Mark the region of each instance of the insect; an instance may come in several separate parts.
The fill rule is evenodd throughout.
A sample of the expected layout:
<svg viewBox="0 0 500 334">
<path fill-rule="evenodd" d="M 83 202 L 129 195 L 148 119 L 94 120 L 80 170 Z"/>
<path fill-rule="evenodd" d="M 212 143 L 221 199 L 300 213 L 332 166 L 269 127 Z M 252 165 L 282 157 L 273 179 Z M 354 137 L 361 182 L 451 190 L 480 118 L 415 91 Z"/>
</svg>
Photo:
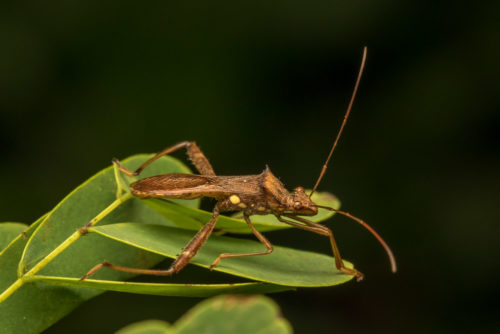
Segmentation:
<svg viewBox="0 0 500 334">
<path fill-rule="evenodd" d="M 138 198 L 171 198 L 194 199 L 204 197 L 211 197 L 217 199 L 212 218 L 196 234 L 177 257 L 167 270 L 142 269 L 123 267 L 104 262 L 91 269 L 81 280 L 87 278 L 103 267 L 131 273 L 167 276 L 178 272 L 184 268 L 200 249 L 213 231 L 220 213 L 230 211 L 242 211 L 244 219 L 258 240 L 265 246 L 266 250 L 246 253 L 222 253 L 215 259 L 210 268 L 217 266 L 222 259 L 270 254 L 274 250 L 269 240 L 256 229 L 250 220 L 250 216 L 272 214 L 280 221 L 301 229 L 329 237 L 337 269 L 346 274 L 353 275 L 359 282 L 365 276 L 358 270 L 345 267 L 332 231 L 326 226 L 308 220 L 302 216 L 315 216 L 318 212 L 318 208 L 326 209 L 351 218 L 365 227 L 374 235 L 385 249 L 390 260 L 392 271 L 396 272 L 396 263 L 391 250 L 382 238 L 364 221 L 346 212 L 315 204 L 311 199 L 325 173 L 330 160 L 346 123 L 353 104 L 365 64 L 367 51 L 365 46 L 359 72 L 345 116 L 325 163 L 309 196 L 303 187 L 297 187 L 291 194 L 267 166 L 261 174 L 242 176 L 217 176 L 208 160 L 194 141 L 185 141 L 169 147 L 158 153 L 133 172 L 123 167 L 117 159 L 112 159 L 122 172 L 131 176 L 137 176 L 148 166 L 162 156 L 170 154 L 180 149 L 186 149 L 188 157 L 200 174 L 168 174 L 149 177 L 137 181 L 130 186 L 131 193 Z"/>
</svg>

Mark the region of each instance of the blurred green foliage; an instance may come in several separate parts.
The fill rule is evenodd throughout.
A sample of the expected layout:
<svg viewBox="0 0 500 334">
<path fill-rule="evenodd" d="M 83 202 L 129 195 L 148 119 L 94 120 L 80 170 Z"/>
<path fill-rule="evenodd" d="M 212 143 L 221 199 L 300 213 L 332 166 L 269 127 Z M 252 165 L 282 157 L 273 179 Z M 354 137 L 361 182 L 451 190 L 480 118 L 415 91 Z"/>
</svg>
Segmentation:
<svg viewBox="0 0 500 334">
<path fill-rule="evenodd" d="M 197 305 L 187 313 L 173 325 L 155 320 L 148 320 L 132 324 L 120 330 L 117 334 L 188 334 L 207 333 L 230 334 L 237 332 L 243 334 L 291 334 L 293 331 L 288 321 L 281 316 L 279 308 L 272 300 L 263 296 L 248 296 L 226 295 L 209 299 Z"/>
</svg>

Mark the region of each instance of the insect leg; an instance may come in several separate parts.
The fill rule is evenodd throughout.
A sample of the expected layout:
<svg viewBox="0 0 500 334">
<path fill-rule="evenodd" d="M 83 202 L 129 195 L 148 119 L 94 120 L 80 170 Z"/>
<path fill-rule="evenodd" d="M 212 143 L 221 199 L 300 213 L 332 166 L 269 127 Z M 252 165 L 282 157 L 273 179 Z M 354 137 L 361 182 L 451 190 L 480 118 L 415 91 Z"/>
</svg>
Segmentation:
<svg viewBox="0 0 500 334">
<path fill-rule="evenodd" d="M 227 258 L 243 257 L 250 256 L 254 256 L 270 254 L 273 250 L 272 244 L 257 230 L 251 222 L 248 215 L 244 215 L 244 218 L 248 225 L 251 229 L 254 234 L 258 239 L 267 249 L 266 251 L 258 252 L 240 253 L 236 254 L 228 253 L 224 253 L 220 254 L 218 258 L 214 261 L 210 267 L 210 271 L 219 264 L 220 260 Z"/>
<path fill-rule="evenodd" d="M 118 166 L 120 170 L 130 176 L 136 176 L 140 174 L 143 170 L 153 162 L 162 156 L 170 154 L 178 150 L 183 148 L 187 148 L 187 153 L 189 158 L 195 167 L 201 175 L 216 175 L 211 165 L 206 157 L 196 144 L 195 142 L 189 141 L 184 141 L 171 146 L 166 148 L 148 160 L 143 164 L 135 171 L 133 172 L 127 169 L 121 165 L 118 159 L 113 159 L 113 163 L 114 163 Z"/>
<path fill-rule="evenodd" d="M 106 261 L 97 265 L 86 274 L 79 279 L 84 280 L 94 274 L 103 267 L 106 267 L 114 270 L 138 274 L 162 276 L 169 276 L 182 270 L 196 254 L 206 241 L 213 230 L 219 215 L 218 207 L 216 207 L 213 212 L 213 216 L 209 222 L 203 226 L 203 228 L 194 236 L 168 269 L 164 270 L 145 269 L 125 267 L 114 265 Z"/>
<path fill-rule="evenodd" d="M 329 237 L 335 260 L 336 268 L 344 273 L 355 276 L 358 282 L 363 279 L 364 275 L 360 272 L 358 270 L 345 267 L 342 260 L 339 249 L 336 242 L 334 238 L 333 232 L 327 227 L 307 220 L 301 217 L 298 217 L 294 215 L 285 214 L 286 217 L 296 220 L 304 224 L 302 224 L 289 220 L 287 220 L 277 215 L 278 220 L 285 223 L 301 229 L 305 230 Z"/>
</svg>

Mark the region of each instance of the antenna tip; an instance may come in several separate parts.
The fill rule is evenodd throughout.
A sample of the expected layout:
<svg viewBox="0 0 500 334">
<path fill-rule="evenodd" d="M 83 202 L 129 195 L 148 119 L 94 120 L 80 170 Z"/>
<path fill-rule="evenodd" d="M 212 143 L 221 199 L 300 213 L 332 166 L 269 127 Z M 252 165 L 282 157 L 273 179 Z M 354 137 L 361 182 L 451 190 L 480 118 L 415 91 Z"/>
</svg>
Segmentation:
<svg viewBox="0 0 500 334">
<path fill-rule="evenodd" d="M 396 259 L 392 259 L 391 264 L 391 269 L 393 273 L 396 273 L 397 271 L 397 266 L 395 260 Z"/>
</svg>

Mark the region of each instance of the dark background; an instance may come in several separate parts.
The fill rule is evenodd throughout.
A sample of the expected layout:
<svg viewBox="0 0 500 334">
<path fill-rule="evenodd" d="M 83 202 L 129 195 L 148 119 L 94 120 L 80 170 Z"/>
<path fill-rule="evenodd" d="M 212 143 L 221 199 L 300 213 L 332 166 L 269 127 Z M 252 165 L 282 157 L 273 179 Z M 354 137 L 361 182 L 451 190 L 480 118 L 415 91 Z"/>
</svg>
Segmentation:
<svg viewBox="0 0 500 334">
<path fill-rule="evenodd" d="M 3 3 L 0 12 L 0 128 L 2 189 L 0 196 L 2 221 L 33 222 L 85 179 L 109 164 L 112 157 L 122 158 L 140 152 L 154 152 L 182 140 L 197 140 L 220 175 L 259 173 L 267 163 L 290 189 L 298 185 L 312 187 L 336 133 L 352 90 L 364 45 L 368 46 L 368 63 L 352 115 L 321 188 L 335 193 L 343 203 L 343 208 L 368 221 L 385 237 L 397 256 L 400 272 L 391 275 L 385 254 L 372 236 L 351 221 L 337 217 L 328 223 L 335 231 L 343 254 L 367 275 L 365 281 L 331 288 L 307 289 L 273 295 L 297 333 L 397 333 L 421 333 L 494 332 L 500 330 L 498 250 L 500 168 L 498 91 L 500 48 L 499 5 L 489 0 L 472 6 L 442 1 L 404 2 L 392 0 L 372 2 L 285 1 L 237 3 L 223 2 L 181 4 L 172 2 L 27 2 Z M 107 293 L 80 307 L 46 333 L 108 333 L 136 320 L 157 318 L 174 321 L 200 299 L 167 298 Z M 330 253 L 327 239 L 299 230 L 268 233 L 273 243 Z M 206 275 L 205 271 L 191 268 L 185 275 Z"/>
</svg>

